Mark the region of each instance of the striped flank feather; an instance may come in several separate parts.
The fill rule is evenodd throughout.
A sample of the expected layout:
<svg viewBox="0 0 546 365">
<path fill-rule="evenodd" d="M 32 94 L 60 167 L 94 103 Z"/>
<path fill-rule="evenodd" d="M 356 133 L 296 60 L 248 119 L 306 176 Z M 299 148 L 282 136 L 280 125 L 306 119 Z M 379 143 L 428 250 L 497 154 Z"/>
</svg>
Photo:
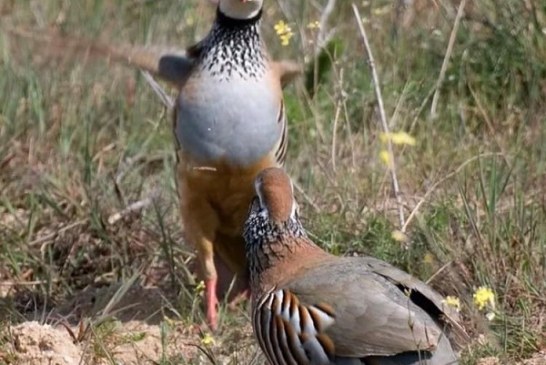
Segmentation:
<svg viewBox="0 0 546 365">
<path fill-rule="evenodd" d="M 285 162 L 287 153 L 288 137 L 288 126 L 284 104 L 284 100 L 281 98 L 281 103 L 277 120 L 278 123 L 282 125 L 281 137 L 277 146 L 275 154 L 275 158 L 279 166 L 283 166 Z"/>
<path fill-rule="evenodd" d="M 270 363 L 275 364 L 297 365 L 302 364 L 330 364 L 335 352 L 334 345 L 330 338 L 325 334 L 325 330 L 335 322 L 335 316 L 331 307 L 325 304 L 313 305 L 305 305 L 300 302 L 295 294 L 287 290 L 277 290 L 265 293 L 254 308 L 253 321 L 256 336 Z"/>
</svg>

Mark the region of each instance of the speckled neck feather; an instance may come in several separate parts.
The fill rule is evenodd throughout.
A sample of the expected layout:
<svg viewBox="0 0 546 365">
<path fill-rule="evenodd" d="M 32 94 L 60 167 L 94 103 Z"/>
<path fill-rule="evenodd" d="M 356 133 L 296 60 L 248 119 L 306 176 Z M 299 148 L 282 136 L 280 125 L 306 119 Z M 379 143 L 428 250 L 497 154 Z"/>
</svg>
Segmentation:
<svg viewBox="0 0 546 365">
<path fill-rule="evenodd" d="M 246 243 L 246 250 L 249 267 L 250 272 L 258 275 L 266 270 L 280 261 L 286 256 L 292 254 L 295 249 L 302 244 L 315 246 L 312 242 L 308 240 L 305 230 L 297 217 L 283 222 L 274 222 L 270 220 L 266 211 L 262 209 L 256 197 L 252 204 L 249 216 L 245 223 L 243 235 Z"/>
<path fill-rule="evenodd" d="M 208 72 L 214 77 L 228 80 L 233 77 L 237 76 L 243 79 L 256 78 L 263 76 L 266 70 L 266 65 L 268 61 L 268 56 L 263 45 L 259 29 L 262 10 L 253 18 L 245 19 L 236 19 L 228 17 L 218 9 L 216 20 L 209 34 L 203 41 L 201 45 L 200 56 L 201 61 L 200 64 L 202 70 Z"/>
</svg>

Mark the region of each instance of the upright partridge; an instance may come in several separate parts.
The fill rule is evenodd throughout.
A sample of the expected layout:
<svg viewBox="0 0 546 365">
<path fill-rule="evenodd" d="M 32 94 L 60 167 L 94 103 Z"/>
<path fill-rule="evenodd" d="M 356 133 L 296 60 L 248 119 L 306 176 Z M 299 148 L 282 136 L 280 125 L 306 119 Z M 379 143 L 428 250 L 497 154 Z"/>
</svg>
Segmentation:
<svg viewBox="0 0 546 365">
<path fill-rule="evenodd" d="M 283 165 L 285 159 L 287 144 L 287 124 L 283 101 L 282 89 L 301 72 L 297 64 L 290 61 L 272 61 L 263 42 L 259 28 L 262 12 L 263 0 L 217 0 L 217 15 L 210 31 L 204 39 L 184 52 L 174 50 L 159 52 L 141 47 L 114 45 L 80 39 L 14 29 L 9 32 L 59 50 L 64 54 L 67 50 L 125 63 L 148 71 L 175 86 L 179 91 L 174 107 L 173 129 L 177 151 L 177 165 L 176 174 L 182 219 L 187 241 L 196 248 L 205 283 L 206 319 L 213 330 L 217 328 L 217 295 L 218 277 L 214 256 L 228 266 L 248 289 L 248 277 L 242 228 L 253 194 L 253 181 L 258 172 L 267 167 Z"/>
<path fill-rule="evenodd" d="M 255 180 L 256 197 L 252 203 L 244 230 L 252 293 L 252 317 L 254 331 L 260 346 L 271 364 L 303 364 L 436 365 L 458 364 L 457 357 L 444 331 L 444 324 L 450 323 L 460 330 L 456 311 L 442 305 L 442 297 L 427 285 L 408 274 L 380 260 L 370 257 L 336 257 L 322 250 L 309 239 L 299 219 L 290 178 L 281 168 L 268 168 L 261 172 Z"/>
<path fill-rule="evenodd" d="M 175 104 L 174 131 L 177 147 L 177 178 L 181 212 L 187 240 L 196 248 L 204 276 L 207 320 L 212 329 L 217 328 L 217 294 L 218 276 L 214 260 L 216 254 L 248 286 L 248 275 L 242 230 L 249 204 L 253 196 L 253 181 L 259 171 L 267 167 L 279 166 L 284 163 L 287 145 L 287 124 L 283 101 L 282 88 L 299 70 L 290 62 L 271 62 L 259 31 L 263 0 L 219 0 L 216 19 L 209 34 L 198 44 L 188 49 L 188 55 L 192 60 L 191 66 L 180 84 L 180 92 Z"/>
</svg>

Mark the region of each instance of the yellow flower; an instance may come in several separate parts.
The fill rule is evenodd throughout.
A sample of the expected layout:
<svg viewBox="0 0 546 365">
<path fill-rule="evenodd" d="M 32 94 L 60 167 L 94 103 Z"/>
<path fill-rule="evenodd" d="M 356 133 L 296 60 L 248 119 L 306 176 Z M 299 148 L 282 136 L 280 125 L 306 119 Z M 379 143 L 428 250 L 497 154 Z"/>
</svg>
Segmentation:
<svg viewBox="0 0 546 365">
<path fill-rule="evenodd" d="M 477 306 L 478 310 L 482 310 L 488 305 L 492 308 L 494 308 L 495 302 L 495 295 L 493 291 L 489 288 L 485 287 L 479 287 L 475 292 L 473 296 L 474 304 Z"/>
<path fill-rule="evenodd" d="M 417 143 L 416 142 L 415 138 L 409 135 L 408 133 L 404 132 L 392 132 L 388 133 L 381 133 L 380 138 L 381 142 L 386 143 L 389 139 L 394 144 L 400 145 L 404 145 L 404 144 L 408 145 L 413 146 Z"/>
<path fill-rule="evenodd" d="M 282 20 L 281 20 L 274 25 L 274 29 L 279 37 L 282 46 L 286 46 L 289 45 L 290 40 L 294 34 L 291 29 L 289 25 L 287 24 Z"/>
<path fill-rule="evenodd" d="M 320 28 L 320 24 L 319 21 L 312 21 L 314 22 L 310 22 L 307 26 L 308 29 L 316 29 Z"/>
<path fill-rule="evenodd" d="M 163 322 L 164 322 L 166 326 L 170 327 L 174 327 L 175 325 L 175 321 L 167 316 L 163 316 Z"/>
<path fill-rule="evenodd" d="M 284 34 L 279 37 L 281 41 L 281 45 L 284 46 L 288 46 L 290 42 L 290 38 L 291 38 L 293 34 L 291 33 L 288 33 Z"/>
<path fill-rule="evenodd" d="M 379 8 L 373 9 L 373 14 L 379 16 L 387 14 L 391 11 L 392 7 L 390 4 Z"/>
<path fill-rule="evenodd" d="M 201 340 L 201 344 L 205 346 L 215 345 L 215 341 L 212 335 L 208 333 L 206 333 Z"/>
<path fill-rule="evenodd" d="M 279 20 L 274 26 L 274 28 L 277 34 L 280 35 L 281 35 L 292 30 L 291 29 L 283 20 Z"/>
<path fill-rule="evenodd" d="M 399 230 L 395 230 L 391 232 L 391 238 L 398 242 L 407 242 L 408 240 L 408 236 L 403 232 Z"/>
<path fill-rule="evenodd" d="M 431 265 L 433 264 L 435 260 L 433 255 L 429 252 L 428 252 L 424 255 L 423 260 L 423 262 L 426 264 Z"/>
<path fill-rule="evenodd" d="M 381 150 L 379 154 L 379 157 L 384 164 L 390 168 L 393 166 L 393 159 L 391 154 L 386 150 Z"/>
<path fill-rule="evenodd" d="M 461 303 L 459 298 L 454 296 L 447 296 L 443 301 L 444 304 L 455 309 L 458 313 L 460 311 L 461 307 Z"/>
<path fill-rule="evenodd" d="M 205 284 L 204 281 L 200 281 L 196 286 L 194 289 L 194 292 L 198 295 L 204 292 L 205 288 Z"/>
</svg>

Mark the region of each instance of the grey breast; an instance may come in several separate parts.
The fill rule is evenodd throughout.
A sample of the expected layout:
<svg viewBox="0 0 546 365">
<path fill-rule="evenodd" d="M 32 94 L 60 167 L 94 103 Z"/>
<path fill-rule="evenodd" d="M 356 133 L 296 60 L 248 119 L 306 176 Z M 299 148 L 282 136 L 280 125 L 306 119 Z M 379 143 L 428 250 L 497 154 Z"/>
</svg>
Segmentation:
<svg viewBox="0 0 546 365">
<path fill-rule="evenodd" d="M 237 76 L 228 80 L 214 77 L 203 78 L 199 83 L 193 83 L 191 89 L 182 89 L 178 102 L 177 124 L 175 132 L 177 138 L 185 152 L 201 163 L 213 162 L 222 159 L 232 164 L 245 166 L 256 162 L 271 151 L 281 136 L 282 126 L 277 122 L 280 105 L 280 99 L 264 79 L 244 78 Z"/>
</svg>

